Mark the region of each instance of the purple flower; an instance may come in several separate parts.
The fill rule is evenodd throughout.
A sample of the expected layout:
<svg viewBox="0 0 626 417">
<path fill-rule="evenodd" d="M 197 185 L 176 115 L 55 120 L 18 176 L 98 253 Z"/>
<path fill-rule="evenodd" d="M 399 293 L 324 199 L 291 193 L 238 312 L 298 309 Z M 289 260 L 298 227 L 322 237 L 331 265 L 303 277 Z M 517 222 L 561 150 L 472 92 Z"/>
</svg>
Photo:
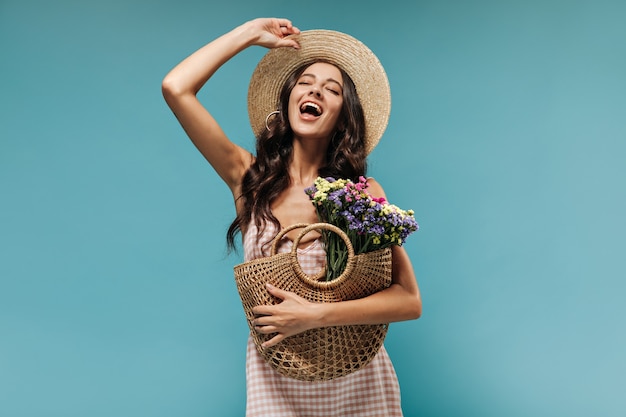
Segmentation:
<svg viewBox="0 0 626 417">
<path fill-rule="evenodd" d="M 366 178 L 360 177 L 357 183 L 346 180 L 329 177 L 324 179 L 318 178 L 313 186 L 306 188 L 305 192 L 314 204 L 320 221 L 333 224 L 344 230 L 350 239 L 356 254 L 367 252 L 388 247 L 392 245 L 402 245 L 410 234 L 419 229 L 418 225 L 413 216 L 413 210 L 404 211 L 387 202 L 385 198 L 373 198 L 367 190 L 368 186 Z M 322 232 L 327 250 L 327 281 L 339 275 L 343 269 L 347 257 L 343 251 L 339 236 L 331 232 Z"/>
</svg>

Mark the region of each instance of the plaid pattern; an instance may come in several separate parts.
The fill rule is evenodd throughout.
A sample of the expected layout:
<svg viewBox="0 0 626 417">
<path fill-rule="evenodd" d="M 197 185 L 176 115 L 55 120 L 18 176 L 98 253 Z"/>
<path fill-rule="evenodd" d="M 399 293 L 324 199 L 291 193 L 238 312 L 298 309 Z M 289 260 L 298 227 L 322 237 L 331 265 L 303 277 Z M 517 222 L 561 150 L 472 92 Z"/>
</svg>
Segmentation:
<svg viewBox="0 0 626 417">
<path fill-rule="evenodd" d="M 302 381 L 283 376 L 271 368 L 257 351 L 251 337 L 248 340 L 246 369 L 247 395 L 246 417 L 402 417 L 399 385 L 395 371 L 384 346 L 370 363 L 362 369 L 346 376 L 327 381 L 312 382 Z M 269 255 L 271 245 L 263 245 L 273 239 L 277 232 L 271 224 L 266 227 L 257 243 L 256 237 L 257 229 L 252 221 L 244 237 L 244 257 L 246 261 Z M 298 258 L 304 272 L 311 275 L 317 272 L 325 260 L 325 254 L 321 243 L 317 240 L 306 248 L 298 250 Z M 292 242 L 285 238 L 277 250 L 280 252 L 291 250 Z"/>
</svg>

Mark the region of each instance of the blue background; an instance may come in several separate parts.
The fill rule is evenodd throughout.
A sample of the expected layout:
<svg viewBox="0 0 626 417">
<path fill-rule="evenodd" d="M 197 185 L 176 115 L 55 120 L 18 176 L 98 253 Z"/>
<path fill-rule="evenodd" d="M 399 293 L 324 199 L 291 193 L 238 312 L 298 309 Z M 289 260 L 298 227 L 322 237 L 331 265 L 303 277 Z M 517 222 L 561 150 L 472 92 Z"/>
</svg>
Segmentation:
<svg viewBox="0 0 626 417">
<path fill-rule="evenodd" d="M 244 358 L 247 329 L 231 272 L 241 255 L 226 255 L 224 234 L 234 212 L 228 190 L 188 140 L 161 98 L 160 82 L 169 69 L 200 46 L 246 20 L 260 16 L 285 16 L 302 29 L 327 28 L 348 32 L 370 46 L 388 71 L 393 99 L 391 120 L 382 142 L 371 155 L 370 171 L 384 186 L 390 200 L 403 208 L 413 208 L 422 228 L 405 243 L 415 266 L 423 296 L 424 314 L 419 321 L 392 324 L 386 343 L 398 371 L 406 415 L 435 417 L 626 416 L 626 334 L 624 330 L 626 173 L 626 3 L 619 1 L 451 1 L 319 2 L 263 1 L 32 1 L 0 0 L 0 415 L 10 417 L 84 417 L 243 416 L 245 404 Z M 250 48 L 225 65 L 199 95 L 235 142 L 251 149 L 253 141 L 246 113 L 247 82 L 264 49 Z"/>
</svg>

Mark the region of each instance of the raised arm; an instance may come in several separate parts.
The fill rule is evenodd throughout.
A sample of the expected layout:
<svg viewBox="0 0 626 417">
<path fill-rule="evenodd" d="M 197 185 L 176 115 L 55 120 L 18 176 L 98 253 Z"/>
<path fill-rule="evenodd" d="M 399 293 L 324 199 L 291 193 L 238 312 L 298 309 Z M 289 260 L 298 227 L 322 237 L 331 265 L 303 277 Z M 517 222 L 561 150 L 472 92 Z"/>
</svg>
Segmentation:
<svg viewBox="0 0 626 417">
<path fill-rule="evenodd" d="M 309 329 L 329 326 L 386 323 L 416 319 L 421 316 L 422 308 L 421 297 L 412 264 L 404 248 L 393 245 L 392 284 L 386 289 L 364 298 L 334 303 L 311 303 L 293 293 L 273 287 L 268 287 L 268 292 L 284 301 L 274 306 L 257 306 L 253 311 L 259 316 L 255 320 L 256 330 L 264 334 L 277 333 L 264 346 L 273 346 L 285 338 Z M 375 197 L 385 197 L 381 185 L 369 178 L 369 191 Z"/>
<path fill-rule="evenodd" d="M 255 45 L 271 48 L 280 47 L 298 47 L 297 43 L 283 38 L 287 35 L 300 32 L 288 19 L 262 18 L 247 22 L 211 42 L 189 56 L 168 73 L 162 83 L 162 89 L 165 100 L 194 144 L 229 187 L 235 196 L 237 196 L 241 179 L 252 161 L 252 155 L 246 150 L 230 141 L 217 122 L 199 101 L 196 95 L 201 88 L 222 65 L 245 48 Z"/>
</svg>

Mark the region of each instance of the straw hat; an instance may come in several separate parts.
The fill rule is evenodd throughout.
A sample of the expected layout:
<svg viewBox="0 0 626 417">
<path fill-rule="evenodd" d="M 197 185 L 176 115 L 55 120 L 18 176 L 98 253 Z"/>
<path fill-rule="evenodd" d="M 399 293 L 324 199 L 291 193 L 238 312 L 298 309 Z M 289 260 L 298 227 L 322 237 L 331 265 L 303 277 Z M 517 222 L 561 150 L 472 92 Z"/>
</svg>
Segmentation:
<svg viewBox="0 0 626 417">
<path fill-rule="evenodd" d="M 261 59 L 252 75 L 248 92 L 248 112 L 253 131 L 257 137 L 266 127 L 265 121 L 269 113 L 277 110 L 281 88 L 290 74 L 302 64 L 319 59 L 332 63 L 345 71 L 353 81 L 364 112 L 366 128 L 366 150 L 369 154 L 379 141 L 387 126 L 391 104 L 390 88 L 386 74 L 379 60 L 370 49 L 357 39 L 344 33 L 328 30 L 308 30 L 292 36 L 300 43 L 300 49 L 286 48 L 273 48 Z"/>
</svg>

